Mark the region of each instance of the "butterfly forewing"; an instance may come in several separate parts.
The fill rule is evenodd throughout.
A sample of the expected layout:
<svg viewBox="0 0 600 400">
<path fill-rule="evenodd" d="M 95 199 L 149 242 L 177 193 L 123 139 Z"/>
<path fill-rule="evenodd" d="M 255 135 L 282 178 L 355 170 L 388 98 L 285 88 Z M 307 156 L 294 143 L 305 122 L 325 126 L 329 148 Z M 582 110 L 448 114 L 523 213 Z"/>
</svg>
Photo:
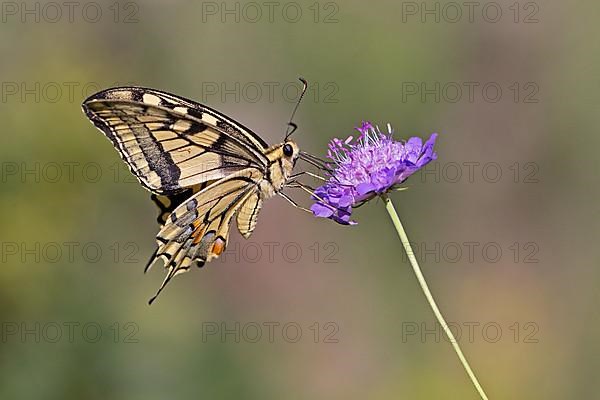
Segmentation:
<svg viewBox="0 0 600 400">
<path fill-rule="evenodd" d="M 99 93 L 84 101 L 83 108 L 88 116 L 111 140 L 134 174 L 146 188 L 155 193 L 164 194 L 177 192 L 186 187 L 221 178 L 248 167 L 253 167 L 264 171 L 268 162 L 264 154 L 267 145 L 255 134 L 216 111 L 176 96 L 150 89 L 132 88 L 114 88 Z"/>
</svg>

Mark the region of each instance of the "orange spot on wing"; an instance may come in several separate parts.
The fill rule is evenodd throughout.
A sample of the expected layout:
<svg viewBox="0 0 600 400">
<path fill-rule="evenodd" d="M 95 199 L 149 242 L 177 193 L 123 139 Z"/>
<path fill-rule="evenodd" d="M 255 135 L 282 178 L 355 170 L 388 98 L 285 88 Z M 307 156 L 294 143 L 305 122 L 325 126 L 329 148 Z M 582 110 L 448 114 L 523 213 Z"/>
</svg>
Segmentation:
<svg viewBox="0 0 600 400">
<path fill-rule="evenodd" d="M 201 219 L 197 219 L 192 222 L 192 226 L 194 227 L 194 230 L 191 235 L 193 238 L 193 244 L 196 245 L 201 242 L 202 238 L 205 236 L 200 234 L 203 232 L 203 229 L 199 229 L 202 224 L 202 220 Z"/>
<path fill-rule="evenodd" d="M 214 255 L 219 256 L 223 251 L 225 247 L 225 242 L 223 239 L 219 238 L 217 238 L 214 243 L 211 251 Z"/>
<path fill-rule="evenodd" d="M 196 232 L 198 231 L 194 231 L 192 234 L 193 239 L 194 238 L 192 243 L 194 244 L 192 245 L 197 245 L 202 240 L 202 236 L 201 236 L 197 233 Z"/>
</svg>

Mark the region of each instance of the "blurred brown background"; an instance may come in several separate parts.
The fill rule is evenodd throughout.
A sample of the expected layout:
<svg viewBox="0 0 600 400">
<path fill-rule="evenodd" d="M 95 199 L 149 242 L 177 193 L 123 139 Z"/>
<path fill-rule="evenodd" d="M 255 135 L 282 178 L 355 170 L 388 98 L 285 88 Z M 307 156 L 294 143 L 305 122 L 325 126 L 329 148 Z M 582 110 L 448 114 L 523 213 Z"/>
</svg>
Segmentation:
<svg viewBox="0 0 600 400">
<path fill-rule="evenodd" d="M 436 298 L 491 399 L 597 398 L 594 382 L 600 363 L 598 302 L 598 83 L 598 5 L 591 0 L 564 2 L 488 2 L 276 2 L 2 2 L 0 29 L 1 122 L 0 249 L 0 399 L 150 399 L 173 398 L 276 399 L 477 399 L 477 395 L 429 310 L 381 203 L 373 202 L 355 212 L 359 226 L 343 227 L 293 209 L 280 198 L 267 203 L 249 242 L 234 233 L 224 258 L 175 279 L 151 308 L 146 303 L 164 277 L 160 267 L 142 275 L 143 266 L 154 248 L 156 210 L 109 143 L 85 118 L 79 106 L 87 95 L 110 86 L 129 83 L 158 88 L 207 103 L 247 125 L 273 144 L 280 141 L 297 93 L 300 74 L 312 85 L 297 115 L 296 140 L 310 153 L 323 155 L 329 138 L 347 136 L 362 119 L 395 126 L 397 139 L 439 132 L 438 161 L 407 182 L 410 189 L 393 197 Z M 303 193 L 293 195 L 306 205 Z"/>
</svg>

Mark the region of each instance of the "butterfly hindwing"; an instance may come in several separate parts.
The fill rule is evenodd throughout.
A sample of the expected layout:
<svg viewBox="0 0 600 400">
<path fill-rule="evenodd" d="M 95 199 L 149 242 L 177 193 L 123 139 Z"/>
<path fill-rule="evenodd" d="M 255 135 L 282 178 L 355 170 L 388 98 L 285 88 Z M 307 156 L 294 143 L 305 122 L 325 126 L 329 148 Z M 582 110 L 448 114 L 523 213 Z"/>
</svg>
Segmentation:
<svg viewBox="0 0 600 400">
<path fill-rule="evenodd" d="M 157 218 L 157 221 L 161 227 L 166 223 L 168 217 L 179 205 L 196 193 L 203 189 L 214 181 L 208 181 L 191 187 L 170 195 L 162 195 L 152 194 L 151 199 L 159 209 L 159 214 Z"/>
<path fill-rule="evenodd" d="M 263 200 L 260 197 L 259 193 L 257 192 L 251 195 L 241 206 L 237 214 L 237 218 L 236 219 L 238 230 L 247 240 L 252 233 L 256 225 L 259 212 L 262 207 Z"/>
<path fill-rule="evenodd" d="M 83 109 L 98 128 L 102 130 L 113 143 L 134 174 L 146 188 L 157 194 L 174 194 L 187 187 L 211 180 L 219 179 L 248 167 L 253 167 L 264 171 L 268 163 L 264 153 L 267 146 L 256 134 L 212 109 L 186 99 L 151 89 L 135 88 L 114 88 L 95 94 L 84 102 Z"/>
<path fill-rule="evenodd" d="M 229 235 L 230 226 L 232 219 L 249 199 L 258 196 L 260 180 L 265 176 L 254 168 L 248 168 L 211 184 L 185 201 L 172 212 L 157 236 L 158 249 L 149 263 L 147 268 L 151 266 L 157 258 L 162 258 L 168 271 L 165 279 L 158 292 L 162 290 L 172 277 L 189 269 L 193 262 L 197 262 L 199 266 L 219 256 L 225 249 Z"/>
</svg>

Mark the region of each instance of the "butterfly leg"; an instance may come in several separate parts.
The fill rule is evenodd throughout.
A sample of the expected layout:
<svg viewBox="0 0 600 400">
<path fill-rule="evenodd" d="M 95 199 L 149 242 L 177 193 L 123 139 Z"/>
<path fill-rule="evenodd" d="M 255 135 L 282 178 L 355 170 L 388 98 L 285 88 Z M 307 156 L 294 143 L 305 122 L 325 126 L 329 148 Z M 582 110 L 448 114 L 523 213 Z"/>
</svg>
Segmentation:
<svg viewBox="0 0 600 400">
<path fill-rule="evenodd" d="M 313 212 L 308 209 L 299 205 L 299 204 L 283 192 L 278 192 L 279 197 L 280 196 L 286 200 L 293 206 L 301 210 L 310 213 L 312 216 Z"/>
<path fill-rule="evenodd" d="M 346 212 L 348 211 L 334 206 L 330 204 L 322 198 L 315 193 L 315 189 L 309 186 L 298 181 L 294 180 L 287 183 L 285 187 L 296 188 L 301 189 L 311 195 L 314 199 L 318 200 L 321 204 L 333 210 L 338 211 Z M 366 201 L 358 205 L 360 206 L 366 203 Z M 313 214 L 315 213 L 310 212 Z"/>
<path fill-rule="evenodd" d="M 303 175 L 307 175 L 323 181 L 327 183 L 327 179 L 311 172 L 307 171 L 303 171 L 295 174 L 293 174 L 288 178 L 293 179 L 294 179 Z"/>
<path fill-rule="evenodd" d="M 298 181 L 299 180 L 291 180 L 284 186 L 287 187 L 294 188 L 298 188 L 303 190 L 311 195 L 316 197 L 320 200 L 315 194 L 315 192 L 314 194 L 315 189 L 308 185 Z"/>
<path fill-rule="evenodd" d="M 336 209 L 336 207 L 329 205 L 326 201 L 316 194 L 315 193 L 315 189 L 308 185 L 302 183 L 298 181 L 294 180 L 295 181 L 291 181 L 285 186 L 287 187 L 294 188 L 298 188 L 303 190 L 309 194 L 313 197 L 321 202 L 325 205 L 331 207 L 332 209 Z"/>
</svg>

